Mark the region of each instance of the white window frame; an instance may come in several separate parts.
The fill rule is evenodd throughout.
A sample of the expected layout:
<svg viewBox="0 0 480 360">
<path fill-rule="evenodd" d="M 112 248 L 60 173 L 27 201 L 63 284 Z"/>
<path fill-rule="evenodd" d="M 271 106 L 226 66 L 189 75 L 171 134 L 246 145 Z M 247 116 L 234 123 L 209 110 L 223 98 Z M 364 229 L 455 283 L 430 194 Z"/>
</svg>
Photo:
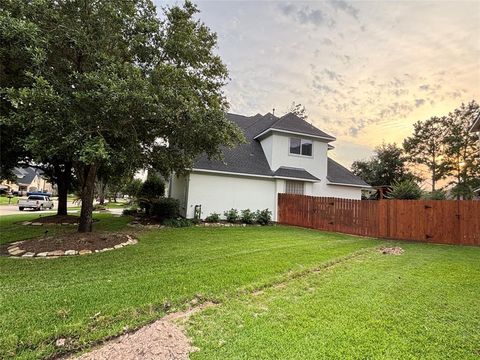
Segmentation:
<svg viewBox="0 0 480 360">
<path fill-rule="evenodd" d="M 294 156 L 304 157 L 308 158 L 312 158 L 313 156 L 314 146 L 314 142 L 311 140 L 298 137 L 289 137 L 289 144 L 288 151 L 289 155 Z M 300 154 L 292 153 L 291 150 L 291 145 L 292 139 L 296 139 L 300 140 Z M 302 145 L 307 142 L 310 143 L 312 151 L 311 150 L 311 155 L 306 155 L 302 154 Z"/>
</svg>

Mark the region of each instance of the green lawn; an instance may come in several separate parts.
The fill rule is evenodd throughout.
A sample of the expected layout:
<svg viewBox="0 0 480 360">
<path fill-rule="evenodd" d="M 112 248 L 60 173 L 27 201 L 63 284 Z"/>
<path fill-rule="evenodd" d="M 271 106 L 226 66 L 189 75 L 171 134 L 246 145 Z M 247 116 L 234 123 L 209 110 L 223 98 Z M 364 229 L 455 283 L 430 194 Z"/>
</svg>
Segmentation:
<svg viewBox="0 0 480 360">
<path fill-rule="evenodd" d="M 480 293 L 480 248 L 444 246 L 405 243 L 406 254 L 398 257 L 377 254 L 374 248 L 386 243 L 376 240 L 290 227 L 276 227 L 162 229 L 138 233 L 139 244 L 114 251 L 79 257 L 51 259 L 0 259 L 0 358 L 36 359 L 60 353 L 54 346 L 56 337 L 68 338 L 69 349 L 77 349 L 122 331 L 125 326 L 136 327 L 184 306 L 196 296 L 220 302 L 219 306 L 199 314 L 191 319 L 187 329 L 201 351 L 191 355 L 195 358 L 346 358 L 412 357 L 414 347 L 420 348 L 425 359 L 447 349 L 452 357 L 466 358 L 475 356 L 479 327 L 478 302 L 472 295 Z M 41 235 L 45 229 L 12 224 L 33 215 L 0 217 L 0 229 L 3 242 Z M 121 230 L 129 219 L 100 213 L 94 230 Z M 49 231 L 74 231 L 65 227 L 48 227 Z M 250 293 L 256 289 L 265 289 L 259 296 Z"/>
<path fill-rule="evenodd" d="M 15 196 L 9 199 L 7 196 L 0 196 L 0 205 L 7 205 L 11 204 L 16 205 L 19 198 L 20 197 Z"/>
</svg>

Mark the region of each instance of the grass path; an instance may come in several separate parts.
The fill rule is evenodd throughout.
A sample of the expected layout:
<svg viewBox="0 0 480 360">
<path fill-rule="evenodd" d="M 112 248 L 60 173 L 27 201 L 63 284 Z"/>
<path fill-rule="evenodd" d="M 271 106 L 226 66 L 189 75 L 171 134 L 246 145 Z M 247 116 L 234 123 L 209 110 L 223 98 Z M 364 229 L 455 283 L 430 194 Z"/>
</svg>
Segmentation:
<svg viewBox="0 0 480 360">
<path fill-rule="evenodd" d="M 480 314 L 479 310 L 480 278 L 480 249 L 472 247 L 441 246 L 422 244 L 400 243 L 406 251 L 402 256 L 384 255 L 371 251 L 290 281 L 282 285 L 266 289 L 262 292 L 229 299 L 220 306 L 206 310 L 190 319 L 188 329 L 200 351 L 191 355 L 192 359 L 430 359 L 477 359 L 480 355 Z"/>
<path fill-rule="evenodd" d="M 31 359 L 45 357 L 71 349 L 77 349 L 109 336 L 122 332 L 125 327 L 134 328 L 160 317 L 168 311 L 179 309 L 196 296 L 224 301 L 241 293 L 286 279 L 297 273 L 348 255 L 359 250 L 380 245 L 381 241 L 335 234 L 322 233 L 311 230 L 278 226 L 274 227 L 220 228 L 192 228 L 155 230 L 139 234 L 139 244 L 114 251 L 79 257 L 52 259 L 16 259 L 0 258 L 0 358 Z M 0 220 L 0 232 L 10 241 L 40 235 L 43 230 L 12 224 L 18 217 Z M 94 226 L 98 230 L 120 230 L 129 219 L 100 215 L 102 220 Z M 55 347 L 56 338 L 67 338 L 69 346 L 61 349 Z"/>
</svg>

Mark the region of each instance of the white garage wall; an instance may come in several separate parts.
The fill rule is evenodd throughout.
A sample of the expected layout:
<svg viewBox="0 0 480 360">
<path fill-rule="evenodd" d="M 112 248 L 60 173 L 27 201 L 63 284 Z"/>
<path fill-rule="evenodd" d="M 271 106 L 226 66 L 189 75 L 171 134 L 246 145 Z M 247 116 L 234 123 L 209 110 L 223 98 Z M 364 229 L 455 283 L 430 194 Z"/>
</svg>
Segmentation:
<svg viewBox="0 0 480 360">
<path fill-rule="evenodd" d="M 175 199 L 179 200 L 179 209 L 182 216 L 186 215 L 187 204 L 186 203 L 187 198 L 186 198 L 188 186 L 188 176 L 181 175 L 183 176 L 177 176 L 176 174 L 172 174 L 170 181 L 169 192 L 169 196 Z"/>
<path fill-rule="evenodd" d="M 273 219 L 276 219 L 275 208 L 276 210 L 276 181 L 272 179 L 265 179 L 257 177 L 247 177 L 223 175 L 194 172 L 190 174 L 188 189 L 188 205 L 186 211 L 186 218 L 193 218 L 195 205 L 202 205 L 202 219 L 214 212 L 219 213 L 223 216 L 223 212 L 232 208 L 239 210 L 248 209 L 254 211 L 258 209 L 262 210 L 267 208 L 271 210 L 273 214 Z"/>
</svg>

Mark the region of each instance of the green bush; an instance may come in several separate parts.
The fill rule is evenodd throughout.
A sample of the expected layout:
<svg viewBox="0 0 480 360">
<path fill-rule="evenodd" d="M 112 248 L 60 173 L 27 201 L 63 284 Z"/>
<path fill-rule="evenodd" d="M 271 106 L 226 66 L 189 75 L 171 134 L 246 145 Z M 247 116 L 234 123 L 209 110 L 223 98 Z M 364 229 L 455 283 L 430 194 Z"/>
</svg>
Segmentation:
<svg viewBox="0 0 480 360">
<path fill-rule="evenodd" d="M 214 212 L 205 218 L 205 221 L 211 223 L 215 223 L 220 221 L 220 214 Z"/>
<path fill-rule="evenodd" d="M 138 197 L 149 200 L 161 198 L 165 195 L 165 184 L 161 178 L 157 175 L 153 174 L 148 176 L 146 180 L 142 185 L 138 193 Z"/>
<path fill-rule="evenodd" d="M 415 181 L 411 180 L 405 180 L 403 181 L 394 183 L 388 197 L 392 199 L 401 199 L 414 200 L 419 199 L 423 196 L 423 191 Z"/>
<path fill-rule="evenodd" d="M 148 215 L 157 218 L 161 220 L 172 219 L 177 218 L 179 214 L 179 203 L 177 199 L 169 198 L 159 198 L 161 199 L 152 200 L 150 204 Z"/>
<path fill-rule="evenodd" d="M 255 214 L 255 216 L 257 223 L 263 226 L 263 225 L 267 225 L 271 223 L 272 216 L 272 212 L 268 209 L 263 209 L 265 210 L 257 210 Z"/>
<path fill-rule="evenodd" d="M 247 224 L 251 224 L 255 223 L 256 218 L 256 214 L 249 209 L 245 209 L 241 211 L 241 215 L 240 219 L 243 223 Z"/>
<path fill-rule="evenodd" d="M 127 208 L 122 211 L 123 216 L 124 215 L 135 215 L 139 212 L 138 211 L 136 208 Z"/>
<path fill-rule="evenodd" d="M 446 192 L 442 190 L 436 190 L 425 194 L 424 198 L 428 200 L 445 200 L 446 198 Z"/>
<path fill-rule="evenodd" d="M 182 218 L 170 218 L 172 219 L 167 219 L 163 221 L 163 223 L 165 226 L 177 228 L 188 227 L 192 226 L 194 223 L 193 221 L 188 219 Z"/>
<path fill-rule="evenodd" d="M 227 221 L 231 223 L 237 222 L 239 218 L 239 215 L 238 210 L 231 208 L 233 209 L 228 210 L 224 212 L 224 215 Z"/>
</svg>

